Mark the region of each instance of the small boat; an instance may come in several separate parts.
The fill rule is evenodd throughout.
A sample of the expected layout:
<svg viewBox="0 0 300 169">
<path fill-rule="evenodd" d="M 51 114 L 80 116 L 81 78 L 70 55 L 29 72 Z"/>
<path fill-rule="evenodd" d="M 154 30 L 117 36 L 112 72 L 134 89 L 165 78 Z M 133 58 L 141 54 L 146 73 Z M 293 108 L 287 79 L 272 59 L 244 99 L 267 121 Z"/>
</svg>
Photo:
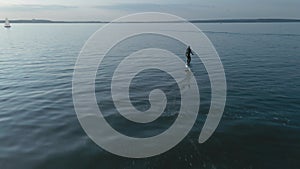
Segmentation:
<svg viewBox="0 0 300 169">
<path fill-rule="evenodd" d="M 5 27 L 6 28 L 10 28 L 11 26 L 8 19 L 6 17 L 5 22 L 4 28 Z"/>
</svg>

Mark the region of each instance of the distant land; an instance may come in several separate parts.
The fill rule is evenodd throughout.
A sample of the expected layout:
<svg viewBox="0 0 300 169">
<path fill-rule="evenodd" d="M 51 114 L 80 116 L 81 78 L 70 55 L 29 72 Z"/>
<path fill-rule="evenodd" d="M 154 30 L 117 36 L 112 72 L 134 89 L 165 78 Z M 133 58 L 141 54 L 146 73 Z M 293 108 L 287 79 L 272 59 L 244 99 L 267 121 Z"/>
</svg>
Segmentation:
<svg viewBox="0 0 300 169">
<path fill-rule="evenodd" d="M 271 23 L 294 22 L 300 22 L 300 19 L 212 19 L 208 20 L 189 20 L 189 22 L 194 23 Z M 10 20 L 10 23 L 111 23 L 108 21 L 57 21 L 41 19 L 33 19 L 31 20 Z M 116 23 L 179 23 L 183 21 L 152 21 L 150 22 L 113 22 Z M 0 20 L 0 22 L 4 22 L 4 20 Z"/>
</svg>

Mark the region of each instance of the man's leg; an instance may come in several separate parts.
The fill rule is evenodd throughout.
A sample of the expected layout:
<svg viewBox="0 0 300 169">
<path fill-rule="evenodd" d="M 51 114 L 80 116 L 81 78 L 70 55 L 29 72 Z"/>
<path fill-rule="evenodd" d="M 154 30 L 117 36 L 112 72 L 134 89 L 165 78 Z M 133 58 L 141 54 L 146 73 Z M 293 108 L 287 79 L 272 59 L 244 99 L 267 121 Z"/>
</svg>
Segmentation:
<svg viewBox="0 0 300 169">
<path fill-rule="evenodd" d="M 189 55 L 187 58 L 187 65 L 190 65 L 191 59 L 191 57 Z"/>
</svg>

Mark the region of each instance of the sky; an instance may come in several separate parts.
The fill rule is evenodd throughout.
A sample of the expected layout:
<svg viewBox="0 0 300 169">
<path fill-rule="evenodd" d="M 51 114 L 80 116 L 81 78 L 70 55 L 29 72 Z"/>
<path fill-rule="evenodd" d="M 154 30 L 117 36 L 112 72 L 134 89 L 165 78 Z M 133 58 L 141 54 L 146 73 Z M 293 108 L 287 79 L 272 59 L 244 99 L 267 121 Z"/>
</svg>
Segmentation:
<svg viewBox="0 0 300 169">
<path fill-rule="evenodd" d="M 4 18 L 15 19 L 40 19 L 82 21 L 86 20 L 93 21 L 109 21 L 125 15 L 140 12 L 162 12 L 177 15 L 186 19 L 218 19 L 241 18 L 295 18 L 300 19 L 300 14 L 299 10 L 300 6 L 300 0 L 150 0 L 152 1 L 146 0 L 0 0 L 0 19 Z"/>
</svg>

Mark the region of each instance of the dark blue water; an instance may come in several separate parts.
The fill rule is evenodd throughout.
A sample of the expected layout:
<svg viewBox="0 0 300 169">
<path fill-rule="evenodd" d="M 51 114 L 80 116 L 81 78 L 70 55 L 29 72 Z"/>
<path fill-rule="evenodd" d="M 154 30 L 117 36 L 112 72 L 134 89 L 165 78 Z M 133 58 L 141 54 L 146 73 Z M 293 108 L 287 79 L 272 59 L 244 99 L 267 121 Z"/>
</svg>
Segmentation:
<svg viewBox="0 0 300 169">
<path fill-rule="evenodd" d="M 295 169 L 300 168 L 300 111 L 300 24 L 270 24 L 201 24 L 197 25 L 203 30 L 216 47 L 224 66 L 228 88 L 227 102 L 222 120 L 213 136 L 203 144 L 197 143 L 199 134 L 209 108 L 210 90 L 210 85 L 203 65 L 195 61 L 194 64 L 200 64 L 193 69 L 201 84 L 201 108 L 196 122 L 191 132 L 182 142 L 166 153 L 154 157 L 143 159 L 132 159 L 120 157 L 106 152 L 89 139 L 79 124 L 74 109 L 72 97 L 72 78 L 74 66 L 79 52 L 87 39 L 102 25 L 64 24 L 14 24 L 11 30 L 0 29 L 0 159 L 0 168 L 8 169 L 23 168 L 150 168 L 222 168 L 239 169 L 262 168 Z M 105 109 L 109 113 L 108 119 L 113 125 L 129 135 L 136 133 L 136 126 L 127 124 L 118 117 L 110 107 L 109 99 L 102 98 L 98 101 L 107 101 Z M 159 133 L 162 129 L 166 129 L 176 117 L 176 113 L 164 115 L 154 126 L 144 126 L 145 131 L 137 131 L 146 136 Z M 145 74 L 134 80 L 138 87 L 151 86 L 147 80 L 151 75 Z M 135 99 L 134 104 L 141 109 L 147 109 L 147 102 L 142 99 Z M 174 43 L 174 50 L 179 50 L 180 46 Z M 124 50 L 133 49 L 127 46 Z M 133 97 L 139 97 L 133 93 Z"/>
</svg>

